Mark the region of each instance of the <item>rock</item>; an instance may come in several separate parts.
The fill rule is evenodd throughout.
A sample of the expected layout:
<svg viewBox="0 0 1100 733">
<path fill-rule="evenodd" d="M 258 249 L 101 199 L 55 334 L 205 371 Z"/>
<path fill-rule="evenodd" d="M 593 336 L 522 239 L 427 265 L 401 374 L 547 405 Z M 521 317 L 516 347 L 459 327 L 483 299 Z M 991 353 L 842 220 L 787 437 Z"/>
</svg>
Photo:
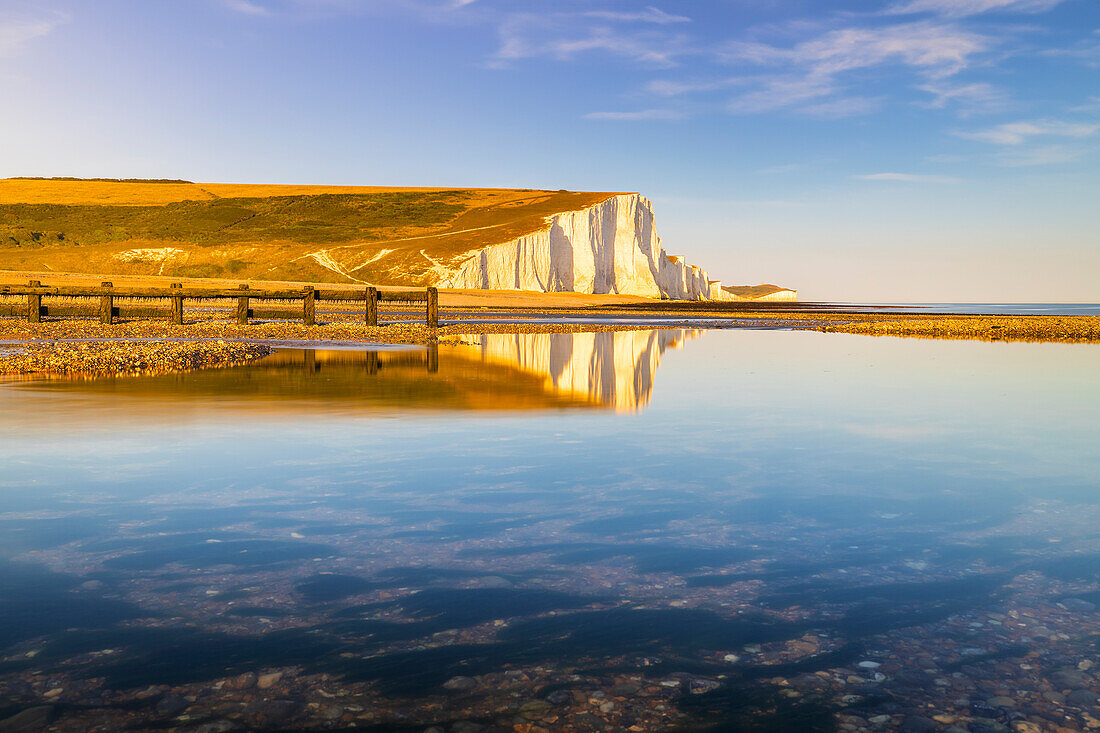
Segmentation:
<svg viewBox="0 0 1100 733">
<path fill-rule="evenodd" d="M 536 720 L 547 714 L 551 709 L 551 705 L 545 701 L 541 700 L 532 700 L 522 704 L 519 708 L 519 712 L 521 716 L 529 720 Z"/>
<path fill-rule="evenodd" d="M 630 697 L 638 693 L 641 687 L 637 684 L 631 683 L 623 683 L 611 687 L 610 694 L 617 697 Z"/>
<path fill-rule="evenodd" d="M 477 687 L 477 682 L 473 678 L 462 676 L 456 676 L 446 681 L 443 685 L 444 689 L 455 691 L 468 691 Z"/>
<path fill-rule="evenodd" d="M 901 725 L 898 729 L 900 733 L 933 733 L 939 731 L 939 725 L 934 721 L 926 717 L 920 716 L 908 716 L 903 721 Z"/>
<path fill-rule="evenodd" d="M 282 675 L 281 671 L 259 675 L 256 680 L 256 686 L 260 689 L 269 689 L 281 680 Z"/>
<path fill-rule="evenodd" d="M 1058 604 L 1063 608 L 1072 612 L 1088 612 L 1095 611 L 1097 607 L 1094 603 L 1077 598 L 1067 598 L 1062 600 Z"/>
<path fill-rule="evenodd" d="M 573 696 L 569 690 L 556 690 L 546 695 L 545 700 L 554 705 L 561 705 L 570 704 L 573 700 Z"/>
<path fill-rule="evenodd" d="M 1065 702 L 1068 704 L 1081 707 L 1089 707 L 1097 705 L 1098 694 L 1089 690 L 1080 689 L 1071 692 L 1065 696 Z"/>
<path fill-rule="evenodd" d="M 187 733 L 226 733 L 241 729 L 238 725 L 228 720 L 222 719 L 203 724 L 193 728 L 187 729 Z"/>
<path fill-rule="evenodd" d="M 707 693 L 718 689 L 722 686 L 720 682 L 703 678 L 692 678 L 687 681 L 687 688 L 690 693 L 694 695 Z"/>
<path fill-rule="evenodd" d="M 1052 673 L 1049 678 L 1053 686 L 1059 690 L 1088 688 L 1089 684 L 1087 677 L 1079 670 L 1075 668 L 1063 668 Z"/>
<path fill-rule="evenodd" d="M 1008 733 L 1009 730 L 1007 726 L 1003 725 L 992 719 L 981 719 L 970 722 L 968 727 L 971 733 Z"/>
<path fill-rule="evenodd" d="M 599 710 L 604 713 L 609 713 L 615 710 L 616 706 L 614 702 L 610 701 L 604 703 L 599 706 Z"/>
<path fill-rule="evenodd" d="M 480 733 L 487 727 L 482 724 L 470 721 L 462 720 L 454 723 L 451 728 L 451 733 Z"/>
<path fill-rule="evenodd" d="M 175 717 L 184 711 L 190 704 L 187 700 L 179 696 L 170 695 L 164 697 L 157 703 L 156 708 L 157 714 L 165 718 L 171 718 Z"/>
<path fill-rule="evenodd" d="M 1026 721 L 1015 721 L 1010 724 L 1010 730 L 1014 733 L 1043 733 L 1042 728 L 1037 724 Z"/>
<path fill-rule="evenodd" d="M 285 723 L 301 709 L 302 702 L 285 700 L 259 700 L 249 704 L 246 708 L 247 713 L 259 719 L 266 724 L 280 724 Z"/>
<path fill-rule="evenodd" d="M 428 728 L 422 733 L 446 733 L 443 727 L 437 726 L 432 726 Z"/>
<path fill-rule="evenodd" d="M 867 721 L 875 725 L 883 725 L 891 721 L 891 716 L 887 715 L 878 715 L 869 718 Z"/>
<path fill-rule="evenodd" d="M 1015 701 L 1011 698 L 1004 696 L 997 696 L 990 698 L 986 701 L 987 705 L 996 708 L 1012 708 L 1016 707 Z"/>
<path fill-rule="evenodd" d="M 0 733 L 37 733 L 45 728 L 50 722 L 53 716 L 53 709 L 48 706 L 40 706 L 24 710 L 17 714 L 0 721 Z"/>
<path fill-rule="evenodd" d="M 873 670 L 878 668 L 882 665 L 880 663 L 872 661 L 862 661 L 858 663 L 858 667 L 865 669 Z"/>
</svg>

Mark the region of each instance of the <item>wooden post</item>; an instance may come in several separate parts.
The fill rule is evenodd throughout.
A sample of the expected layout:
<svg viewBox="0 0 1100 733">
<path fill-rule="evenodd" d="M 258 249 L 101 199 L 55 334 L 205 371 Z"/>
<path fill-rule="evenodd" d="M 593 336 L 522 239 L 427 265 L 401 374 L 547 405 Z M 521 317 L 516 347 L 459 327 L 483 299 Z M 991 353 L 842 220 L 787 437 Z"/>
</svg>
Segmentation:
<svg viewBox="0 0 1100 733">
<path fill-rule="evenodd" d="M 249 297 L 246 295 L 237 298 L 237 323 L 243 325 L 247 325 L 249 321 Z M 246 284 L 241 284 L 238 289 L 247 291 L 250 287 Z"/>
<path fill-rule="evenodd" d="M 112 324 L 114 315 L 114 297 L 112 293 L 101 294 L 100 305 L 100 322 L 106 324 Z M 113 283 L 109 282 L 102 282 L 100 287 L 107 288 L 113 288 Z"/>
<path fill-rule="evenodd" d="M 439 328 L 438 297 L 438 290 L 434 287 L 427 287 L 427 312 L 426 317 L 428 328 Z"/>
<path fill-rule="evenodd" d="M 366 325 L 371 326 L 378 326 L 378 290 L 374 287 L 366 287 Z"/>
<path fill-rule="evenodd" d="M 316 324 L 315 315 L 315 302 L 316 290 L 311 286 L 306 286 L 303 298 L 303 323 L 307 326 L 312 326 Z"/>
<path fill-rule="evenodd" d="M 177 325 L 183 325 L 183 295 L 172 296 L 172 303 L 173 323 Z M 182 284 L 178 283 L 172 283 L 169 288 L 176 289 L 182 289 Z"/>
<path fill-rule="evenodd" d="M 41 320 L 41 300 L 42 296 L 39 294 L 27 294 L 27 318 L 30 323 L 39 323 Z M 41 282 L 37 280 L 32 280 L 28 283 L 30 287 L 41 287 Z"/>
</svg>

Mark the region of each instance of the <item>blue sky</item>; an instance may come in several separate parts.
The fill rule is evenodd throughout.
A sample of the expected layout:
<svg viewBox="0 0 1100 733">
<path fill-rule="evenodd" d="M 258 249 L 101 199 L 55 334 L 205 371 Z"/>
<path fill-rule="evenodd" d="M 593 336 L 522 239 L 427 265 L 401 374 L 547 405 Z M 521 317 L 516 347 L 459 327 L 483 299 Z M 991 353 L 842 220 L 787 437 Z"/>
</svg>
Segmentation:
<svg viewBox="0 0 1100 733">
<path fill-rule="evenodd" d="M 639 191 L 654 200 L 664 246 L 730 283 L 776 282 L 798 288 L 806 299 L 889 300 L 1100 301 L 1100 0 L 891 0 L 876 3 L 811 0 L 698 0 L 660 3 L 587 0 L 130 0 L 0 0 L 0 175 L 179 177 L 200 181 L 523 187 Z"/>
</svg>

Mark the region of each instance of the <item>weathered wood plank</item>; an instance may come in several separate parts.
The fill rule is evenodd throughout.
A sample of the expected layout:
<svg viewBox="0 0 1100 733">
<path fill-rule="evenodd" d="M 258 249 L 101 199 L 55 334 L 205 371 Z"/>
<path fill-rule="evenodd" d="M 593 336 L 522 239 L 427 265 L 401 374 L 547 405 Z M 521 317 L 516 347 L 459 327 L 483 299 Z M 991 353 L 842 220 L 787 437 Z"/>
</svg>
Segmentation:
<svg viewBox="0 0 1100 733">
<path fill-rule="evenodd" d="M 41 294 L 33 294 L 27 293 L 27 309 L 26 313 L 28 321 L 33 323 L 37 323 L 41 322 L 41 312 L 42 298 Z M 33 288 L 42 286 L 39 280 L 30 280 L 29 287 Z"/>
<path fill-rule="evenodd" d="M 99 314 L 100 323 L 111 324 L 114 322 L 114 305 L 113 284 L 109 282 L 102 282 L 101 287 L 100 305 Z"/>
<path fill-rule="evenodd" d="M 177 325 L 183 325 L 183 308 L 184 298 L 182 294 L 177 296 L 172 296 L 172 309 L 173 323 Z M 180 290 L 182 293 L 182 284 L 173 284 L 169 287 L 174 290 Z"/>
<path fill-rule="evenodd" d="M 247 325 L 249 321 L 249 296 L 239 296 L 237 300 L 237 323 L 243 325 Z M 240 291 L 248 291 L 250 287 L 246 284 L 242 284 L 238 287 Z"/>
<path fill-rule="evenodd" d="M 307 326 L 311 326 L 316 325 L 315 308 L 315 304 L 316 290 L 312 287 L 308 286 L 304 289 L 303 300 L 303 308 L 302 312 L 303 324 Z"/>
<path fill-rule="evenodd" d="M 428 287 L 427 292 L 426 321 L 429 328 L 439 328 L 438 298 L 438 290 L 434 287 Z"/>
<path fill-rule="evenodd" d="M 378 289 L 369 286 L 366 290 L 366 300 L 365 315 L 366 325 L 371 326 L 378 326 Z"/>
</svg>

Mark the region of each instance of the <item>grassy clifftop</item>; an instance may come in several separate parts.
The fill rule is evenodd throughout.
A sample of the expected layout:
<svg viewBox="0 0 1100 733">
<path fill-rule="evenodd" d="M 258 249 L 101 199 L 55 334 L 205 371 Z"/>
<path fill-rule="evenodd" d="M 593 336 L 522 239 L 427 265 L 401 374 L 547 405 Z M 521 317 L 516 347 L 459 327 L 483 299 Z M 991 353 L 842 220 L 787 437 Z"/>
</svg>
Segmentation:
<svg viewBox="0 0 1100 733">
<path fill-rule="evenodd" d="M 537 231 L 553 213 L 586 208 L 615 194 L 503 189 L 443 189 L 342 186 L 299 186 L 191 183 L 184 181 L 132 181 L 61 179 L 0 179 L 0 269 L 258 279 L 415 285 L 428 284 L 474 250 Z"/>
</svg>

